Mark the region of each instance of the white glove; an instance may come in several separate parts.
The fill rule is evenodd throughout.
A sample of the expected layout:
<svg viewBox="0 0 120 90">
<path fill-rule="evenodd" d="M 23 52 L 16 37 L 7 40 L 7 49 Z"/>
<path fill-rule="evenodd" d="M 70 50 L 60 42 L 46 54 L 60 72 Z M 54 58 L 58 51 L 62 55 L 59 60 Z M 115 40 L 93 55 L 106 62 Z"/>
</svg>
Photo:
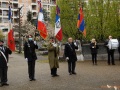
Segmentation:
<svg viewBox="0 0 120 90">
<path fill-rule="evenodd" d="M 53 44 L 54 47 L 57 47 L 57 44 Z"/>
<path fill-rule="evenodd" d="M 28 58 L 25 58 L 26 61 L 28 61 Z"/>
<path fill-rule="evenodd" d="M 59 61 L 59 57 L 58 55 L 58 59 Z"/>
<path fill-rule="evenodd" d="M 7 63 L 7 66 L 9 66 L 9 63 Z"/>
<path fill-rule="evenodd" d="M 35 46 L 37 44 L 35 40 L 34 42 Z"/>
<path fill-rule="evenodd" d="M 74 45 L 77 46 L 76 42 L 74 42 Z"/>
<path fill-rule="evenodd" d="M 66 57 L 66 60 L 69 60 L 69 57 Z"/>
</svg>

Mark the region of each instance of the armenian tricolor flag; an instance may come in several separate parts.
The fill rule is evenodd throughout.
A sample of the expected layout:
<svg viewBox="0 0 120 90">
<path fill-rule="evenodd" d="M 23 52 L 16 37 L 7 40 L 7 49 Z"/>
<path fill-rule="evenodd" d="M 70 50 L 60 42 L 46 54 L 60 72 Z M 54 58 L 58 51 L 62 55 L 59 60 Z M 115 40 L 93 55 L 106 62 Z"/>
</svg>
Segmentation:
<svg viewBox="0 0 120 90">
<path fill-rule="evenodd" d="M 78 15 L 77 28 L 82 32 L 85 37 L 86 37 L 86 32 L 85 25 L 84 16 L 82 8 L 80 8 L 79 15 Z"/>
</svg>

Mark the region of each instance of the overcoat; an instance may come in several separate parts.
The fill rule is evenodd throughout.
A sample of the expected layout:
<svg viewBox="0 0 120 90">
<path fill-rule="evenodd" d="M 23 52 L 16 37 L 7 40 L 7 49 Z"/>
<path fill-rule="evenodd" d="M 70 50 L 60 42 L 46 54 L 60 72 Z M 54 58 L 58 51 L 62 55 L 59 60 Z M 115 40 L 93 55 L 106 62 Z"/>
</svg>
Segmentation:
<svg viewBox="0 0 120 90">
<path fill-rule="evenodd" d="M 54 47 L 52 43 L 49 43 L 48 48 L 48 56 L 49 64 L 51 69 L 54 68 L 59 68 L 58 59 L 59 51 L 59 47 L 57 46 L 58 47 Z"/>
<path fill-rule="evenodd" d="M 99 49 L 98 45 L 95 45 L 95 43 L 92 43 L 90 44 L 91 54 L 97 54 L 98 52 L 98 47 Z"/>
<path fill-rule="evenodd" d="M 33 41 L 27 41 L 26 43 L 25 41 L 24 48 L 24 57 L 28 59 L 28 61 L 37 60 L 37 56 L 35 50 L 36 49 L 38 49 L 37 43 L 36 46 Z"/>
<path fill-rule="evenodd" d="M 68 57 L 70 59 L 67 61 L 72 62 L 78 61 L 77 60 L 77 58 L 76 54 L 75 49 L 78 49 L 78 46 L 75 46 L 73 42 L 72 43 L 72 44 L 67 43 L 65 46 L 65 50 L 64 51 L 65 57 Z"/>
<path fill-rule="evenodd" d="M 5 55 L 6 59 L 4 57 L 2 54 L 1 52 L 0 54 L 0 67 L 7 67 L 7 65 L 9 58 L 9 54 L 12 54 L 12 51 L 8 48 L 4 46 L 3 45 L 4 49 L 5 50 L 2 50 L 0 49 L 3 53 Z M 7 58 L 7 62 L 6 60 Z"/>
</svg>

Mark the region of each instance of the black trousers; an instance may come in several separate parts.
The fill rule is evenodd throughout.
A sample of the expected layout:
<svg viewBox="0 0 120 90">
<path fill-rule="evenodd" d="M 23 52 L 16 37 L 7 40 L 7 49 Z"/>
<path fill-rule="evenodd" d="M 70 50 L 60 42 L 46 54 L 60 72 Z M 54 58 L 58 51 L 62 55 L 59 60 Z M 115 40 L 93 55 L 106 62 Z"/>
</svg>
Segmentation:
<svg viewBox="0 0 120 90">
<path fill-rule="evenodd" d="M 34 79 L 35 73 L 35 60 L 31 60 L 33 61 L 28 61 L 28 71 L 29 77 L 30 79 Z"/>
<path fill-rule="evenodd" d="M 95 53 L 96 54 L 92 54 L 92 60 L 93 64 L 97 64 L 97 54 Z"/>
<path fill-rule="evenodd" d="M 0 74 L 1 84 L 4 83 L 6 83 L 8 81 L 7 76 L 8 67 L 3 67 L 1 68 L 0 69 Z"/>
<path fill-rule="evenodd" d="M 51 75 L 56 75 L 57 73 L 57 68 L 52 68 L 51 71 Z"/>
<path fill-rule="evenodd" d="M 109 51 L 108 54 L 108 63 L 109 65 L 111 61 L 112 64 L 115 64 L 114 59 L 114 51 Z"/>
<path fill-rule="evenodd" d="M 74 73 L 75 72 L 76 62 L 75 60 L 74 62 L 68 61 L 68 72 L 70 73 Z"/>
</svg>

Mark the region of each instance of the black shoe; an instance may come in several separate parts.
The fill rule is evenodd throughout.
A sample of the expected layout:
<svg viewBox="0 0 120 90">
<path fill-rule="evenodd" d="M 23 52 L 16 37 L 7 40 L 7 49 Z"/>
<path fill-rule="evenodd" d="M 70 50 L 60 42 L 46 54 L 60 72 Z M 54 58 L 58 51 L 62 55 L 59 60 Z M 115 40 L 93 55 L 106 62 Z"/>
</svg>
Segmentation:
<svg viewBox="0 0 120 90">
<path fill-rule="evenodd" d="M 3 85 L 8 86 L 10 85 L 7 83 L 3 83 Z"/>
<path fill-rule="evenodd" d="M 110 65 L 110 63 L 107 64 Z"/>
<path fill-rule="evenodd" d="M 114 65 L 116 64 L 111 64 Z"/>
<path fill-rule="evenodd" d="M 31 80 L 36 81 L 36 79 L 34 78 Z"/>
<path fill-rule="evenodd" d="M 72 74 L 76 75 L 75 71 L 74 73 L 73 71 Z"/>
</svg>

